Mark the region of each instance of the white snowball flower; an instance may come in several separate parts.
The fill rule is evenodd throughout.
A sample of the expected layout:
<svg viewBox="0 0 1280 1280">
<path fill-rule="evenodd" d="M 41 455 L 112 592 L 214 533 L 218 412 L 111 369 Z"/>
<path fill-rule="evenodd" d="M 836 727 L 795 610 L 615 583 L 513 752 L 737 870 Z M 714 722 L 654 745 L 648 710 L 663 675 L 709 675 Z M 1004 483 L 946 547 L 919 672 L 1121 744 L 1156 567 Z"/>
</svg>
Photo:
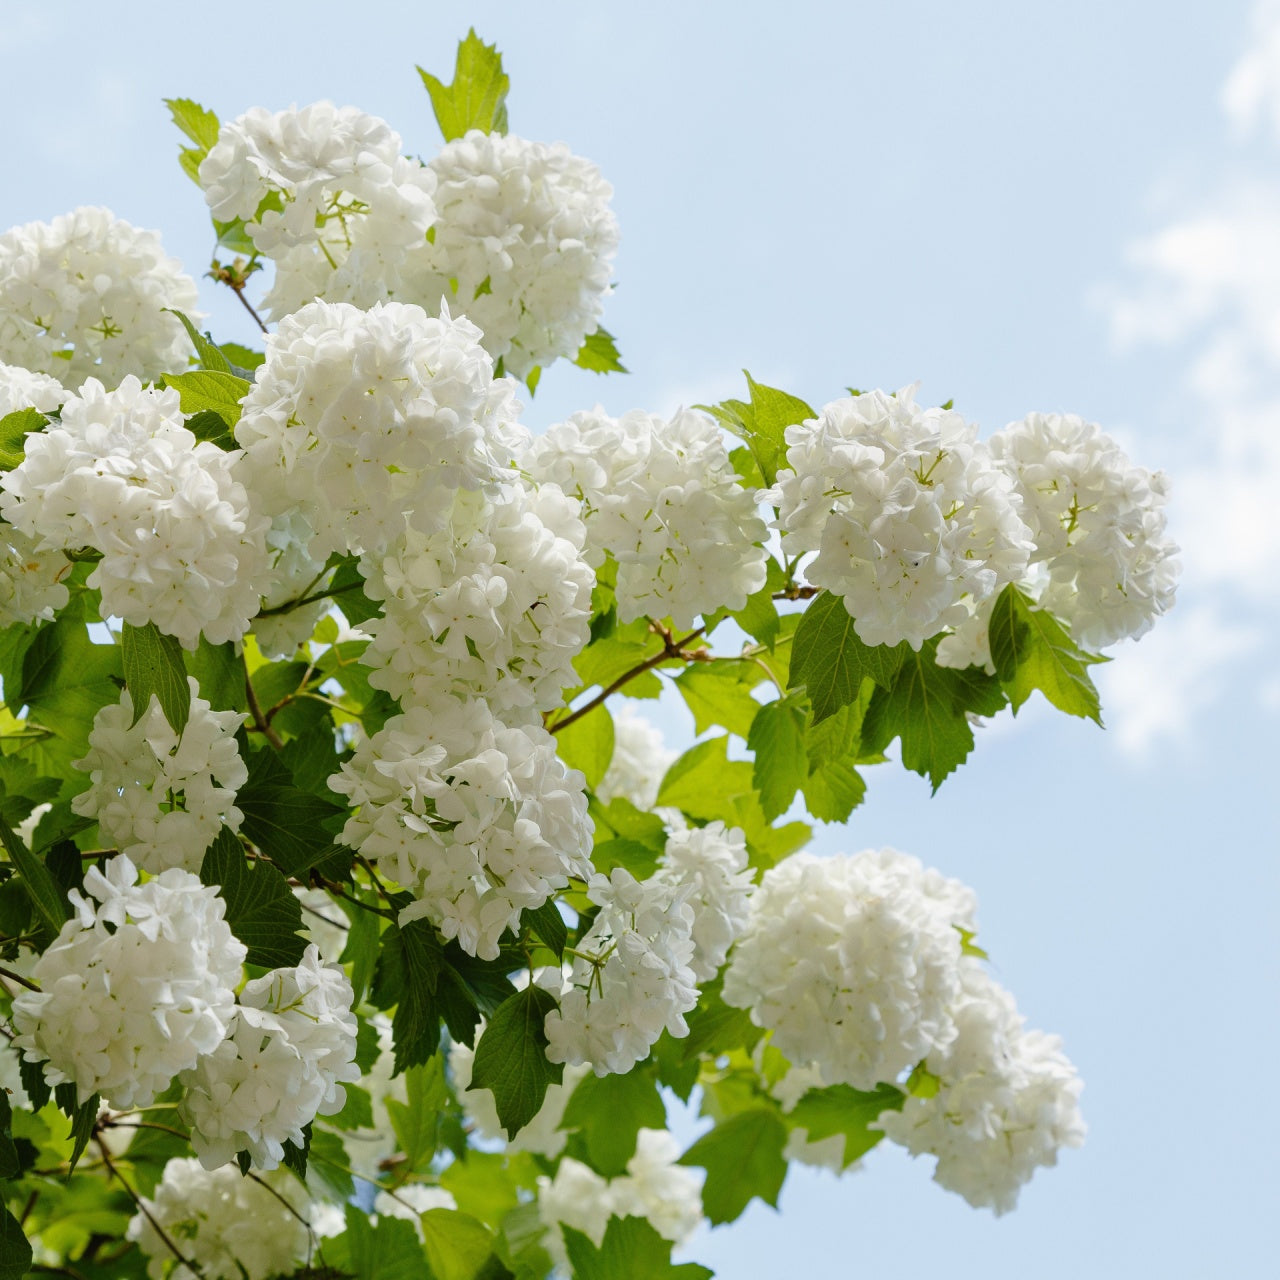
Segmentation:
<svg viewBox="0 0 1280 1280">
<path fill-rule="evenodd" d="M 68 393 L 61 383 L 53 377 L 18 366 L 0 362 L 0 418 L 27 408 L 32 408 L 42 413 L 52 413 L 67 399 Z"/>
<path fill-rule="evenodd" d="M 241 638 L 258 608 L 259 582 L 265 570 L 265 519 L 251 510 L 245 488 L 232 477 L 234 457 L 209 442 L 198 442 L 184 425 L 177 391 L 146 389 L 131 375 L 113 392 L 91 377 L 63 406 L 60 423 L 28 437 L 23 464 L 1 477 L 0 513 L 44 550 L 90 546 L 102 554 L 87 583 L 102 590 L 103 612 L 140 627 L 152 622 L 193 650 L 202 634 L 214 644 Z"/>
<path fill-rule="evenodd" d="M 686 901 L 694 912 L 693 939 L 695 948 L 691 968 L 698 983 L 712 980 L 724 962 L 730 948 L 747 923 L 749 899 L 753 891 L 754 872 L 748 868 L 744 832 L 738 828 L 727 829 L 722 821 L 714 821 L 706 826 L 676 831 L 668 838 L 655 880 L 675 886 L 691 886 Z"/>
<path fill-rule="evenodd" d="M 84 884 L 97 906 L 74 890 L 69 895 L 77 912 L 31 969 L 40 991 L 21 991 L 12 1001 L 16 1043 L 28 1061 L 45 1061 L 45 1077 L 52 1084 L 75 1083 L 80 1103 L 97 1091 L 116 1110 L 148 1106 L 173 1078 L 218 1047 L 234 1014 L 234 996 L 246 950 L 225 924 L 223 900 L 186 870 L 171 869 L 140 885 L 136 870 L 126 855 L 109 860 L 103 872 L 91 867 Z"/>
<path fill-rule="evenodd" d="M 975 932 L 973 894 L 957 882 L 925 869 L 918 860 L 890 849 L 826 858 L 798 853 L 766 872 L 750 903 L 750 918 L 733 951 L 724 979 L 724 1001 L 751 1011 L 752 1022 L 773 1032 L 773 1043 L 792 1062 L 817 1064 L 825 1084 L 844 1083 L 865 1091 L 895 1080 L 930 1052 L 949 1043 L 956 1036 L 952 1010 L 960 991 L 961 929 Z"/>
<path fill-rule="evenodd" d="M 577 1085 L 591 1070 L 586 1064 L 564 1068 L 562 1083 L 549 1085 L 541 1107 L 529 1123 L 509 1139 L 499 1119 L 492 1090 L 471 1088 L 474 1050 L 459 1042 L 454 1042 L 449 1049 L 449 1064 L 456 1094 L 467 1116 L 479 1134 L 486 1139 L 503 1141 L 510 1151 L 527 1151 L 552 1159 L 564 1149 L 569 1134 L 559 1127 L 570 1098 Z"/>
<path fill-rule="evenodd" d="M 612 189 L 592 163 L 573 154 L 562 144 L 550 146 L 514 136 L 473 131 L 446 144 L 429 165 L 436 178 L 437 220 L 426 242 L 412 251 L 401 268 L 408 297 L 435 311 L 443 297 L 451 309 L 466 314 L 482 329 L 485 348 L 519 379 L 562 356 L 573 358 L 598 325 L 618 243 L 618 226 L 609 205 Z"/>
<path fill-rule="evenodd" d="M 686 1243 L 702 1221 L 701 1178 L 691 1170 L 677 1165 L 681 1149 L 672 1134 L 665 1130 L 638 1130 L 636 1152 L 626 1164 L 627 1173 L 607 1181 L 584 1164 L 569 1157 L 562 1159 L 554 1178 L 538 1178 L 538 1213 L 547 1230 L 543 1241 L 552 1257 L 563 1268 L 569 1264 L 560 1227 L 566 1225 L 585 1234 L 598 1247 L 602 1242 L 610 1217 L 640 1217 L 648 1220 L 658 1233 L 675 1245 Z"/>
<path fill-rule="evenodd" d="M 940 1079 L 937 1093 L 930 1097 L 909 1097 L 900 1112 L 883 1112 L 876 1126 L 915 1155 L 932 1154 L 938 1158 L 934 1178 L 941 1185 L 962 1195 L 973 1207 L 991 1207 L 997 1215 L 1014 1209 L 1020 1190 L 1038 1167 L 1055 1165 L 1060 1147 L 1080 1147 L 1086 1134 L 1078 1103 L 1082 1085 L 1057 1036 L 1026 1030 L 1011 995 L 998 985 L 975 960 L 965 961 L 963 997 L 954 1015 L 959 1033 L 948 1046 L 931 1053 L 926 1060 L 927 1069 Z"/>
<path fill-rule="evenodd" d="M 281 1162 L 285 1140 L 303 1146 L 303 1127 L 320 1115 L 335 1115 L 345 1104 L 344 1082 L 357 1082 L 361 1075 L 354 1062 L 357 1025 L 351 1009 L 355 993 L 340 967 L 322 964 L 318 948 L 312 943 L 297 967 L 274 970 L 245 984 L 225 1041 L 181 1077 L 186 1090 L 179 1111 L 190 1126 L 192 1146 L 204 1167 L 212 1170 L 232 1160 L 241 1149 L 249 1152 L 254 1168 L 272 1170 Z"/>
<path fill-rule="evenodd" d="M 595 790 L 596 797 L 605 803 L 617 797 L 626 798 L 639 809 L 648 810 L 655 804 L 662 777 L 677 757 L 676 752 L 667 747 L 661 731 L 627 701 L 610 708 L 614 729 L 614 750 L 609 766 Z"/>
<path fill-rule="evenodd" d="M 273 113 L 257 107 L 221 127 L 219 138 L 200 166 L 199 177 L 213 216 L 225 222 L 240 217 L 259 252 L 276 262 L 276 278 L 263 303 L 271 320 L 280 319 L 321 295 L 331 301 L 350 301 L 366 306 L 393 295 L 399 264 L 410 247 L 422 243 L 435 215 L 433 171 L 401 153 L 401 138 L 382 120 L 356 109 L 320 102 Z"/>
<path fill-rule="evenodd" d="M 102 208 L 81 207 L 48 223 L 34 222 L 0 233 L 0 359 L 74 383 L 92 375 L 113 386 L 129 373 L 149 380 L 186 369 L 192 346 L 179 320 L 166 309 L 179 310 L 195 318 L 196 284 L 163 249 L 158 232 L 139 229 Z"/>
<path fill-rule="evenodd" d="M 104 841 L 127 854 L 136 865 L 153 874 L 175 866 L 198 874 L 206 850 L 223 826 L 237 832 L 243 815 L 234 805 L 236 791 L 248 778 L 234 738 L 243 718 L 235 711 L 214 712 L 199 692 L 197 681 L 189 676 L 190 714 L 181 737 L 171 728 L 154 694 L 148 708 L 131 728 L 135 708 L 128 689 L 122 690 L 119 702 L 98 710 L 89 736 L 90 752 L 73 766 L 91 774 L 91 786 L 71 801 L 74 812 L 97 821 Z"/>
<path fill-rule="evenodd" d="M 309 936 L 318 948 L 321 956 L 327 963 L 338 964 L 340 955 L 346 947 L 350 925 L 347 915 L 326 890 L 298 885 L 293 888 L 294 895 L 299 901 L 302 911 L 302 920 Z"/>
<path fill-rule="evenodd" d="M 599 409 L 576 414 L 530 441 L 521 463 L 536 480 L 555 483 L 584 502 L 589 558 L 598 565 L 609 552 L 618 563 L 616 589 L 619 618 L 625 622 L 644 616 L 671 617 L 680 629 L 691 626 L 695 617 L 722 607 L 742 609 L 748 596 L 763 587 L 766 578 L 765 525 L 757 515 L 755 496 L 741 485 L 729 459 L 722 432 L 709 415 L 681 409 L 670 421 L 637 410 L 615 420 Z"/>
<path fill-rule="evenodd" d="M 69 592 L 63 581 L 71 569 L 71 564 L 60 550 L 41 549 L 39 540 L 0 521 L 0 630 L 14 623 L 30 625 L 38 619 L 50 620 L 69 600 Z"/>
<path fill-rule="evenodd" d="M 593 824 L 587 817 L 583 774 L 566 768 L 556 755 L 554 738 L 538 725 L 507 725 L 493 715 L 484 700 L 443 697 L 390 719 L 381 731 L 361 743 L 328 785 L 359 808 L 345 824 L 341 838 L 414 894 L 417 900 L 402 912 L 402 921 L 425 916 L 470 954 L 494 960 L 504 930 L 517 927 L 522 911 L 541 906 L 573 877 L 587 878 Z"/>
<path fill-rule="evenodd" d="M 136 1242 L 148 1261 L 146 1270 L 151 1280 L 196 1280 L 196 1273 L 184 1264 L 177 1264 L 160 1230 L 199 1268 L 204 1280 L 265 1280 L 292 1272 L 311 1257 L 312 1242 L 306 1223 L 309 1207 L 301 1185 L 287 1172 L 261 1175 L 266 1185 L 242 1176 L 234 1166 L 207 1171 L 193 1158 L 174 1158 L 166 1163 L 162 1180 L 128 1224 L 126 1238 Z"/>
<path fill-rule="evenodd" d="M 687 902 L 691 886 L 676 887 L 654 878 L 638 883 L 625 869 L 615 868 L 608 879 L 596 873 L 589 882 L 588 897 L 601 908 L 587 934 L 579 941 L 570 977 L 571 986 L 545 1018 L 548 1060 L 572 1065 L 589 1062 L 598 1076 L 625 1072 L 645 1057 L 664 1029 L 679 1038 L 689 1033 L 683 1015 L 695 1007 L 698 994 L 692 967 L 694 912 Z"/>
<path fill-rule="evenodd" d="M 266 341 L 266 357 L 246 398 L 234 435 L 245 451 L 237 472 L 265 511 L 275 519 L 295 509 L 315 533 L 307 553 L 321 565 L 332 551 L 378 551 L 410 528 L 430 533 L 445 526 L 453 490 L 480 488 L 499 474 L 493 448 L 501 423 L 518 417 L 510 380 L 494 380 L 492 360 L 479 344 L 479 331 L 466 318 L 430 317 L 420 308 L 399 303 L 378 304 L 366 312 L 347 304 L 313 303 L 286 317 Z"/>
<path fill-rule="evenodd" d="M 967 617 L 966 600 L 982 602 L 1025 574 L 1032 543 L 1013 486 L 976 438 L 976 429 L 953 410 L 918 408 L 912 386 L 894 395 L 873 391 L 831 402 L 813 419 L 785 429 L 787 467 L 779 471 L 775 490 L 783 550 L 789 555 L 819 552 L 804 570 L 809 581 L 841 595 L 859 636 L 868 645 L 907 643 L 918 650 L 926 639 Z"/>
<path fill-rule="evenodd" d="M 1121 448 L 1097 426 L 1073 415 L 1032 414 L 991 437 L 992 454 L 1016 481 L 1035 542 L 1032 566 L 1040 575 L 1029 586 L 1041 605 L 1069 625 L 1073 639 L 1087 648 L 1101 648 L 1125 637 L 1141 637 L 1173 605 L 1179 568 L 1176 545 L 1166 535 L 1167 476 L 1133 466 Z"/>
<path fill-rule="evenodd" d="M 368 596 L 383 603 L 383 615 L 364 624 L 373 640 L 361 660 L 375 669 L 369 683 L 393 694 L 406 706 L 444 694 L 481 696 L 499 713 L 517 709 L 541 712 L 562 705 L 564 689 L 580 683 L 571 663 L 588 642 L 594 574 L 582 556 L 585 534 L 576 503 L 551 484 L 536 486 L 515 480 L 501 484 L 492 494 L 457 492 L 445 527 L 429 535 L 410 529 L 381 555 L 364 557 Z"/>
</svg>

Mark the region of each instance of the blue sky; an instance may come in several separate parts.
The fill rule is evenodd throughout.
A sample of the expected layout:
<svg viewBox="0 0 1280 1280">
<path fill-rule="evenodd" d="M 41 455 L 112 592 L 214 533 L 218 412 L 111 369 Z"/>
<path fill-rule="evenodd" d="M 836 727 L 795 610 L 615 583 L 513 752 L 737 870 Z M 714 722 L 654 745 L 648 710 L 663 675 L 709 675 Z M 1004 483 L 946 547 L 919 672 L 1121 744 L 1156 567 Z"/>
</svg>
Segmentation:
<svg viewBox="0 0 1280 1280">
<path fill-rule="evenodd" d="M 845 1179 L 793 1170 L 778 1215 L 759 1206 L 690 1250 L 728 1280 L 789 1274 L 976 1277 L 1195 1277 L 1263 1274 L 1275 1264 L 1278 1123 L 1267 1086 L 1277 1051 L 1278 812 L 1272 785 L 1280 680 L 1265 656 L 1277 618 L 1271 492 L 1280 475 L 1280 178 L 1280 9 L 1274 4 L 1041 3 L 753 4 L 281 4 L 257 7 L 251 31 L 158 3 L 30 5 L 9 1 L 0 33 L 1 227 L 97 202 L 162 235 L 195 275 L 212 249 L 200 195 L 176 167 L 177 136 L 159 99 L 190 95 L 223 115 L 329 97 L 388 118 L 410 150 L 429 155 L 439 139 L 413 63 L 444 72 L 469 24 L 503 49 L 512 79 L 511 128 L 589 155 L 614 185 L 624 240 L 607 321 L 633 374 L 604 380 L 568 367 L 550 370 L 526 416 L 536 428 L 600 400 L 612 412 L 718 399 L 740 391 L 740 369 L 820 404 L 849 385 L 894 387 L 920 379 L 926 404 L 949 399 L 989 431 L 1033 409 L 1080 412 L 1123 437 L 1137 462 L 1174 476 L 1173 522 L 1188 570 L 1176 613 L 1102 673 L 1107 732 L 1032 709 L 981 734 L 975 758 L 932 799 L 921 779 L 883 768 L 847 831 L 823 831 L 824 849 L 894 844 L 976 887 L 986 947 L 1033 1024 L 1062 1034 L 1085 1080 L 1089 1143 L 1034 1180 L 1016 1213 L 997 1221 L 930 1184 L 928 1164 L 882 1149 Z M 204 304 L 216 336 L 252 341 L 243 313 L 207 286 Z"/>
</svg>

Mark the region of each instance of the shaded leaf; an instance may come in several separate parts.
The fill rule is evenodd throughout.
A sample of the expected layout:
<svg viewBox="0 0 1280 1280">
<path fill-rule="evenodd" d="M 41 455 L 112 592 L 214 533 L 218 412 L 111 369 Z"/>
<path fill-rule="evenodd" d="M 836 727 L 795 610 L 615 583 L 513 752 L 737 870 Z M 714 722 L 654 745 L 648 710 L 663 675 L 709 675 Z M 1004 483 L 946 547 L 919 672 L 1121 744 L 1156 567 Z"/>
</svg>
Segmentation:
<svg viewBox="0 0 1280 1280">
<path fill-rule="evenodd" d="M 298 932 L 302 929 L 301 906 L 281 872 L 265 862 L 254 863 L 252 871 L 238 838 L 224 827 L 205 853 L 200 872 L 201 883 L 217 887 L 226 904 L 226 921 L 232 932 L 248 948 L 247 963 L 269 969 L 294 966 L 301 961 L 308 941 Z"/>
<path fill-rule="evenodd" d="M 728 1118 L 697 1140 L 680 1158 L 679 1164 L 703 1167 L 707 1172 L 702 1197 L 704 1212 L 713 1225 L 734 1220 L 741 1215 L 752 1198 L 758 1198 L 775 1207 L 788 1168 L 782 1154 L 787 1138 L 786 1126 L 774 1110 L 756 1106 Z"/>
<path fill-rule="evenodd" d="M 672 1245 L 646 1219 L 634 1217 L 609 1219 L 600 1247 L 595 1246 L 589 1237 L 567 1226 L 562 1227 L 566 1250 L 573 1267 L 573 1273 L 577 1280 L 712 1280 L 713 1272 L 697 1263 L 673 1265 L 670 1260 Z"/>
<path fill-rule="evenodd" d="M 817 1141 L 841 1133 L 845 1139 L 842 1168 L 846 1168 L 877 1144 L 884 1136 L 881 1131 L 868 1128 L 886 1110 L 900 1110 L 905 1100 L 904 1092 L 891 1085 L 882 1084 L 872 1091 L 858 1091 L 847 1085 L 837 1085 L 807 1091 L 786 1118 L 794 1127 L 806 1129 L 809 1141 Z"/>
<path fill-rule="evenodd" d="M 547 1039 L 544 1028 L 545 1016 L 558 1005 L 548 991 L 533 985 L 507 999 L 491 1016 L 476 1046 L 471 1089 L 488 1088 L 493 1094 L 498 1117 L 510 1139 L 536 1115 L 542 1104 L 548 1085 L 562 1081 L 563 1066 L 549 1062 L 546 1056 Z"/>
<path fill-rule="evenodd" d="M 590 1072 L 576 1086 L 569 1100 L 559 1128 L 580 1131 L 591 1166 L 599 1173 L 610 1178 L 625 1174 L 627 1162 L 635 1153 L 640 1128 L 666 1129 L 666 1112 L 653 1070 L 642 1065 L 624 1074 L 611 1074 L 600 1078 Z"/>
<path fill-rule="evenodd" d="M 123 626 L 121 644 L 122 663 L 126 685 L 129 690 L 134 710 L 130 728 L 148 711 L 151 697 L 155 696 L 168 723 L 181 738 L 189 717 L 191 698 L 182 646 L 176 638 L 162 633 L 153 622 L 139 628 L 126 622 Z"/>
</svg>

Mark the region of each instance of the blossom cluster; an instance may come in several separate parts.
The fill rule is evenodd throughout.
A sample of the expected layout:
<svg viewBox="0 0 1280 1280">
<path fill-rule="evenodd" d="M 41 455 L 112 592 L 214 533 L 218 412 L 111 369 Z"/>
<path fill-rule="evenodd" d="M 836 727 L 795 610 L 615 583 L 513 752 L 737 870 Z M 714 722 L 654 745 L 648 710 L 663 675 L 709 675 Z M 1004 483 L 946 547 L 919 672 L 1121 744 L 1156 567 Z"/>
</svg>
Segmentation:
<svg viewBox="0 0 1280 1280">
<path fill-rule="evenodd" d="M 175 866 L 198 874 L 204 854 L 222 826 L 238 831 L 242 815 L 234 806 L 235 793 L 248 777 L 234 737 L 242 718 L 236 711 L 217 712 L 199 695 L 197 682 L 189 677 L 190 714 L 181 736 L 171 727 L 155 695 L 135 723 L 134 704 L 128 689 L 122 690 L 119 702 L 102 708 L 94 718 L 88 755 L 75 766 L 90 773 L 91 786 L 71 801 L 74 812 L 97 821 L 104 841 L 127 854 L 136 866 L 153 874 Z"/>
<path fill-rule="evenodd" d="M 101 591 L 103 612 L 140 627 L 152 623 L 193 650 L 202 635 L 215 644 L 242 637 L 259 606 L 260 581 L 266 569 L 264 539 L 267 521 L 250 508 L 248 494 L 233 474 L 233 457 L 208 441 L 198 441 L 184 423 L 177 391 L 146 388 L 131 374 L 112 392 L 92 377 L 63 405 L 60 422 L 28 437 L 23 463 L 0 477 L 0 514 L 44 552 L 88 547 L 101 556 L 87 582 Z"/>
<path fill-rule="evenodd" d="M 574 961 L 560 1005 L 545 1016 L 549 1061 L 570 1064 L 590 1063 L 596 1074 L 625 1073 L 645 1057 L 664 1029 L 679 1038 L 689 1033 L 683 1015 L 694 1008 L 698 994 L 693 970 L 695 913 L 687 900 L 694 886 L 663 883 L 655 877 L 641 882 L 620 866 L 608 876 L 592 874 L 587 895 L 600 909 L 587 933 L 578 942 Z"/>
<path fill-rule="evenodd" d="M 756 513 L 756 497 L 741 484 L 729 458 L 722 431 L 708 415 L 683 409 L 669 421 L 637 410 L 615 419 L 598 409 L 576 414 L 531 441 L 520 462 L 536 480 L 554 483 L 583 501 L 589 559 L 597 566 L 609 555 L 617 563 L 616 592 L 619 619 L 625 622 L 644 616 L 671 617 L 678 627 L 689 628 L 696 616 L 719 608 L 742 609 L 748 596 L 763 588 L 766 576 L 765 525 Z"/>
<path fill-rule="evenodd" d="M 677 1244 L 686 1242 L 702 1220 L 699 1177 L 676 1163 L 680 1150 L 673 1136 L 665 1130 L 639 1129 L 635 1153 L 626 1164 L 627 1174 L 606 1180 L 588 1166 L 568 1156 L 561 1160 L 554 1177 L 541 1176 L 538 1181 L 538 1213 L 547 1230 L 544 1241 L 553 1259 L 562 1266 L 568 1265 L 561 1227 L 566 1226 L 583 1233 L 599 1247 L 611 1217 L 645 1217 L 661 1236 Z"/>
</svg>

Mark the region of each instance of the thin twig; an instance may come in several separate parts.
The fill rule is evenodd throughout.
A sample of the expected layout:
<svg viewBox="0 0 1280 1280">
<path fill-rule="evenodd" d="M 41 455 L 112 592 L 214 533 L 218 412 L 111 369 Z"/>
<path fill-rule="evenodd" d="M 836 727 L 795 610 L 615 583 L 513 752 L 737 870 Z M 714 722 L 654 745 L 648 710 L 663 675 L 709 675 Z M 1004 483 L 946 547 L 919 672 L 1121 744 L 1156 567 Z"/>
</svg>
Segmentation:
<svg viewBox="0 0 1280 1280">
<path fill-rule="evenodd" d="M 256 310 L 246 296 L 243 283 L 238 284 L 229 279 L 223 281 L 227 283 L 241 303 L 255 322 L 263 334 L 268 334 L 269 330 Z"/>
<path fill-rule="evenodd" d="M 162 1242 L 179 1262 L 188 1268 L 197 1276 L 203 1276 L 203 1270 L 200 1265 L 182 1253 L 157 1220 L 145 1202 L 119 1172 L 112 1159 L 108 1147 L 98 1131 L 94 1136 L 102 1157 L 102 1162 L 109 1174 L 119 1182 L 142 1215 L 148 1220 Z"/>
<path fill-rule="evenodd" d="M 38 992 L 42 990 L 38 984 L 5 967 L 0 967 L 0 976 L 13 981 L 30 990 Z"/>
<path fill-rule="evenodd" d="M 622 674 L 597 695 L 552 725 L 547 726 L 552 735 L 567 727 L 606 701 L 610 696 L 636 677 L 668 660 L 676 659 L 687 661 L 696 660 L 694 655 L 685 651 L 685 647 L 704 633 L 705 625 L 696 629 L 677 641 L 672 639 L 671 633 L 657 624 L 651 624 L 652 628 L 663 640 L 663 648 L 646 660 Z"/>
<path fill-rule="evenodd" d="M 264 735 L 269 743 L 277 750 L 283 749 L 283 742 L 267 720 L 264 715 L 252 683 L 246 660 L 245 661 L 245 686 L 247 703 L 256 729 Z"/>
</svg>

